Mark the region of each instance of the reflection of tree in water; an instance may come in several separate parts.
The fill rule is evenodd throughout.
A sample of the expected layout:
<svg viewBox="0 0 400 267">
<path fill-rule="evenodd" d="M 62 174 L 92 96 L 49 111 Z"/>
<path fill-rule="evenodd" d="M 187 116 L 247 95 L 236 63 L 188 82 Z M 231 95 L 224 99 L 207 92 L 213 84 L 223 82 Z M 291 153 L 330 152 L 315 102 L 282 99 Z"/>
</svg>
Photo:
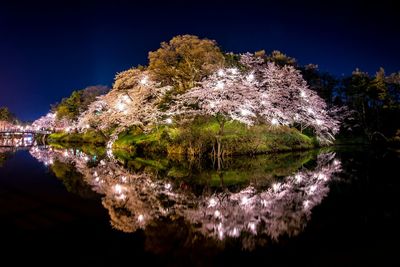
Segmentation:
<svg viewBox="0 0 400 267">
<path fill-rule="evenodd" d="M 257 187 L 250 185 L 236 193 L 226 192 L 216 193 L 211 196 L 200 199 L 197 209 L 187 210 L 185 216 L 194 223 L 201 222 L 199 230 L 206 234 L 221 239 L 228 237 L 238 237 L 245 233 L 249 233 L 255 235 L 265 235 L 275 240 L 284 235 L 291 236 L 295 236 L 301 232 L 310 218 L 312 208 L 320 203 L 329 191 L 328 182 L 332 179 L 332 175 L 340 170 L 340 162 L 334 158 L 335 153 L 325 153 L 318 156 L 316 169 L 312 170 L 301 170 L 290 176 L 286 177 L 283 181 L 274 183 L 269 189 L 259 191 Z M 248 239 L 245 246 L 251 246 L 252 239 Z"/>
<path fill-rule="evenodd" d="M 0 167 L 2 167 L 5 163 L 5 162 L 11 158 L 14 153 L 15 153 L 16 149 L 12 147 L 0 147 Z"/>
<path fill-rule="evenodd" d="M 279 181 L 268 178 L 268 183 L 259 183 L 261 171 L 251 170 L 249 175 L 256 174 L 257 182 L 251 179 L 240 187 L 230 191 L 229 186 L 223 190 L 212 187 L 207 190 L 198 190 L 194 192 L 191 187 L 182 187 L 181 184 L 184 179 L 160 178 L 150 172 L 130 173 L 115 162 L 100 161 L 96 164 L 88 164 L 92 160 L 82 153 L 75 154 L 68 151 L 44 150 L 33 148 L 30 153 L 46 164 L 54 164 L 55 161 L 68 162 L 74 166 L 86 182 L 91 185 L 93 190 L 104 195 L 102 203 L 109 211 L 112 226 L 124 232 L 135 232 L 138 228 L 159 229 L 153 226 L 166 221 L 170 221 L 175 224 L 183 219 L 182 225 L 191 225 L 190 236 L 201 234 L 204 237 L 222 240 L 228 238 L 240 238 L 244 247 L 251 248 L 257 243 L 266 238 L 276 240 L 283 236 L 294 236 L 300 233 L 304 228 L 311 215 L 311 209 L 320 203 L 327 194 L 329 190 L 328 184 L 335 173 L 340 171 L 340 162 L 336 159 L 334 153 L 321 153 L 317 158 L 315 166 L 312 170 L 300 167 L 306 161 L 303 156 L 294 161 L 295 169 L 289 168 L 291 175 L 280 169 L 279 174 L 273 174 Z M 260 165 L 264 171 L 270 167 Z M 211 172 L 212 176 L 222 172 Z M 280 176 L 286 174 L 285 178 Z"/>
</svg>

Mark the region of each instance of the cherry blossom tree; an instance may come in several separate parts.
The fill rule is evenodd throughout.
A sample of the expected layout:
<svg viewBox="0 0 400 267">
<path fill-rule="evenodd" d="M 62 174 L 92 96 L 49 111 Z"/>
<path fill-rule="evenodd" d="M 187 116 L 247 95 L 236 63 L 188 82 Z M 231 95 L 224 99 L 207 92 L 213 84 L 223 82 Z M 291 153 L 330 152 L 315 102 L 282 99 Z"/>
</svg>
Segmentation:
<svg viewBox="0 0 400 267">
<path fill-rule="evenodd" d="M 201 82 L 195 87 L 191 89 L 187 92 L 176 97 L 174 104 L 169 112 L 172 115 L 182 115 L 186 117 L 194 117 L 200 115 L 213 116 L 217 121 L 219 125 L 219 131 L 216 139 L 217 143 L 217 155 L 221 157 L 222 151 L 221 142 L 221 138 L 224 134 L 224 127 L 227 120 L 236 120 L 248 125 L 253 124 L 258 111 L 254 101 L 258 93 L 254 84 L 255 81 L 252 76 L 245 75 L 236 68 L 225 68 L 219 70 Z"/>
<path fill-rule="evenodd" d="M 259 94 L 254 105 L 258 106 L 259 114 L 262 118 L 274 125 L 284 125 L 293 126 L 299 123 L 301 130 L 308 127 L 313 128 L 319 142 L 323 144 L 329 144 L 334 140 L 334 136 L 339 130 L 340 121 L 330 115 L 330 111 L 327 106 L 324 100 L 308 87 L 300 72 L 290 65 L 279 66 L 272 62 L 264 63 L 262 59 L 251 54 L 242 54 L 240 62 L 249 69 L 258 80 L 256 84 Z"/>
<path fill-rule="evenodd" d="M 171 115 L 183 115 L 187 117 L 193 117 L 199 115 L 205 115 L 214 116 L 219 123 L 220 129 L 217 139 L 218 151 L 217 155 L 221 156 L 221 145 L 220 138 L 224 132 L 224 126 L 227 120 L 235 120 L 250 125 L 260 120 L 273 126 L 284 125 L 291 126 L 300 125 L 301 130 L 308 127 L 314 129 L 317 138 L 321 144 L 331 143 L 339 129 L 339 121 L 330 115 L 326 103 L 315 92 L 310 89 L 298 70 L 291 66 L 278 66 L 271 62 L 265 63 L 263 59 L 248 53 L 241 56 L 240 62 L 246 69 L 241 71 L 236 68 L 229 68 L 221 69 L 202 81 L 198 85 L 187 92 L 177 97 L 174 105 L 170 112 Z"/>
<path fill-rule="evenodd" d="M 162 98 L 171 87 L 161 87 L 151 79 L 151 75 L 145 71 L 127 71 L 117 75 L 113 90 L 104 96 L 101 96 L 89 106 L 88 110 L 81 115 L 77 125 L 80 130 L 84 130 L 88 128 L 93 128 L 97 130 L 104 130 L 116 127 L 114 135 L 132 126 L 137 126 L 146 131 L 150 130 L 152 126 L 162 118 L 163 114 L 157 107 Z M 133 72 L 134 77 L 131 76 Z"/>
<path fill-rule="evenodd" d="M 36 120 L 32 123 L 32 127 L 36 130 L 47 130 L 58 131 L 62 131 L 64 130 L 68 132 L 69 131 L 73 128 L 73 122 L 65 118 L 61 119 L 57 119 L 55 113 L 51 112 L 50 112 Z"/>
</svg>

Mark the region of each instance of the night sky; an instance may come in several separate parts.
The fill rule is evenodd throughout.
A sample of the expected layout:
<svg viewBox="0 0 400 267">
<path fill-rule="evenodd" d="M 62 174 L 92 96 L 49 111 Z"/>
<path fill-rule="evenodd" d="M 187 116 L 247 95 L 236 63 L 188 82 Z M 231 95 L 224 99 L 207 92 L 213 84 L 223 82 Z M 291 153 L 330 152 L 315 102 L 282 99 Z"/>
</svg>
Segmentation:
<svg viewBox="0 0 400 267">
<path fill-rule="evenodd" d="M 161 41 L 167 41 L 178 34 L 192 34 L 216 40 L 224 51 L 241 52 L 262 50 L 279 50 L 297 59 L 300 64 L 315 63 L 322 70 L 338 75 L 348 75 L 357 67 L 372 74 L 381 66 L 388 72 L 400 71 L 400 24 L 395 1 L 378 1 L 374 3 L 359 2 L 326 4 L 326 1 L 237 1 L 138 1 L 101 1 L 30 1 L 35 3 L 16 1 L 0 1 L 0 106 L 6 105 L 22 120 L 32 120 L 46 113 L 51 105 L 75 90 L 98 84 L 111 86 L 115 73 L 140 64 L 147 64 L 147 53 L 158 48 Z"/>
</svg>

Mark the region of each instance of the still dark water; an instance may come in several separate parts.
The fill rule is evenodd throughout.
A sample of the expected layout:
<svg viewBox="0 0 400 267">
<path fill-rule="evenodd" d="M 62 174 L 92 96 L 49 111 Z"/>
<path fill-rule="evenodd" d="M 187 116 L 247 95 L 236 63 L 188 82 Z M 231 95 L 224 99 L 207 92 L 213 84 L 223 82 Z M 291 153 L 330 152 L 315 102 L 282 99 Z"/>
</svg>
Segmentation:
<svg viewBox="0 0 400 267">
<path fill-rule="evenodd" d="M 398 246 L 399 239 L 400 153 L 392 150 L 377 150 L 367 147 L 340 147 L 334 149 L 252 157 L 226 159 L 222 162 L 173 158 L 143 158 L 120 155 L 118 160 L 108 160 L 104 149 L 88 148 L 73 149 L 36 147 L 15 149 L 2 147 L 0 151 L 0 232 L 2 247 L 0 254 L 3 261 L 10 260 L 16 265 L 21 262 L 38 263 L 49 265 L 67 264 L 96 266 L 139 265 L 225 266 L 240 265 L 285 266 L 296 264 L 302 266 L 399 266 Z"/>
</svg>

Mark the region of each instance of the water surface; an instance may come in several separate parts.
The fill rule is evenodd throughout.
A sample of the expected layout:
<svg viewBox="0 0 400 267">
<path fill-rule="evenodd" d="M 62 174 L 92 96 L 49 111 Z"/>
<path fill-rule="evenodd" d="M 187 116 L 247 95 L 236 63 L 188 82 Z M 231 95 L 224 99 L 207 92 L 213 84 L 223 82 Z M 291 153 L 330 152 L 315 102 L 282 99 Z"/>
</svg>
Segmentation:
<svg viewBox="0 0 400 267">
<path fill-rule="evenodd" d="M 395 245 L 399 237 L 399 212 L 397 197 L 400 193 L 398 177 L 400 159 L 398 151 L 375 151 L 369 148 L 349 147 L 253 157 L 228 158 L 221 161 L 173 158 L 120 157 L 118 161 L 106 158 L 103 148 L 60 148 L 38 147 L 23 148 L 1 147 L 0 152 L 0 222 L 3 245 L 7 244 L 4 254 L 14 260 L 53 264 L 50 256 L 71 264 L 114 265 L 121 263 L 135 265 L 143 260 L 149 264 L 215 266 L 259 263 L 278 266 L 295 264 L 325 266 L 375 264 L 390 265 L 395 261 Z"/>
</svg>

